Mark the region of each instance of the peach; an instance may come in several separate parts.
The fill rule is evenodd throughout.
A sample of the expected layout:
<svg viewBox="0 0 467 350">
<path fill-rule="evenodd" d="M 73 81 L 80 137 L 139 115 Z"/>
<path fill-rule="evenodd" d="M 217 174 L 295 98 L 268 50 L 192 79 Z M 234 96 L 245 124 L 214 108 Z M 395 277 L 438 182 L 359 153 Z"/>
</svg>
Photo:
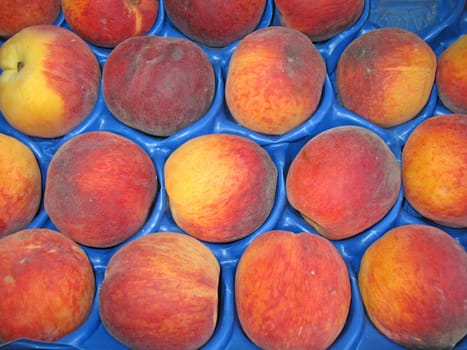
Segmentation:
<svg viewBox="0 0 467 350">
<path fill-rule="evenodd" d="M 37 213 L 41 202 L 42 188 L 41 170 L 35 156 L 28 146 L 15 138 L 4 134 L 0 134 L 0 174 L 3 174 L 0 178 L 0 236 L 9 234 L 22 229 L 31 222 Z"/>
<path fill-rule="evenodd" d="M 147 153 L 138 145 L 129 139 L 107 131 L 94 131 L 75 136 L 63 144 L 54 155 L 49 165 L 44 197 L 45 209 L 53 223 L 60 231 L 81 244 L 93 247 L 103 248 L 117 245 L 135 234 L 145 222 L 151 209 L 158 187 L 157 176 L 153 162 Z"/>
<path fill-rule="evenodd" d="M 52 138 L 62 136 L 69 132 L 85 119 L 91 112 L 98 98 L 100 79 L 100 67 L 96 57 L 84 41 L 74 33 L 62 27 L 51 25 L 36 25 L 25 28 L 8 39 L 0 48 L 0 111 L 11 125 L 18 130 L 31 136 Z"/>
<path fill-rule="evenodd" d="M 439 115 L 425 120 L 417 126 L 409 136 L 402 153 L 402 177 L 405 197 L 415 210 L 423 216 L 440 224 L 452 227 L 467 227 L 467 115 L 457 114 Z"/>
<path fill-rule="evenodd" d="M 395 204 L 400 192 L 401 184 L 401 172 L 399 164 L 390 149 L 378 135 L 367 129 L 357 126 L 339 126 L 324 131 L 314 137 L 306 143 L 292 161 L 286 179 L 286 194 L 290 205 L 294 208 L 320 233 L 330 239 L 342 239 L 354 236 L 373 225 L 383 218 Z"/>
<path fill-rule="evenodd" d="M 29 26 L 43 24 L 53 24 L 58 19 L 61 9 L 60 0 L 2 0 L 0 3 L 0 37 L 9 37 L 15 34 L 21 30 Z"/>
<path fill-rule="evenodd" d="M 412 119 L 422 110 L 429 100 L 434 83 L 437 65 L 436 57 L 430 46 L 414 33 L 404 29 L 387 27 L 370 31 L 353 40 L 344 50 L 337 64 L 336 71 L 336 87 L 339 100 L 344 107 L 375 124 L 387 128 L 399 125 Z"/>
<path fill-rule="evenodd" d="M 324 349 L 329 347 L 336 339 L 345 325 L 350 308 L 351 290 L 349 275 L 345 262 L 333 245 L 323 237 L 305 232 L 297 234 L 287 231 L 274 230 L 263 233 L 253 240 L 241 257 L 235 274 L 235 301 L 240 323 L 247 336 L 258 346 L 263 349 Z"/>
<path fill-rule="evenodd" d="M 192 237 L 180 233 L 166 232 L 157 232 L 135 239 L 120 249 L 111 259 L 106 269 L 99 297 L 99 308 L 102 321 L 106 329 L 117 339 L 130 348 L 135 350 L 180 349 L 198 349 L 210 339 L 216 326 L 218 309 L 218 289 L 220 273 L 220 266 L 214 254 L 204 245 Z"/>
<path fill-rule="evenodd" d="M 297 0 L 273 0 L 278 11 L 280 18 L 280 23 L 284 26 L 296 29 L 304 33 L 314 42 L 320 42 L 331 38 L 344 31 L 354 25 L 363 12 L 365 0 L 341 0 L 337 1 L 333 0 L 321 0 L 317 1 Z"/>
<path fill-rule="evenodd" d="M 393 228 L 372 244 L 366 251 L 363 256 L 358 277 L 359 287 L 364 305 L 371 320 L 378 330 L 393 341 L 407 348 L 414 349 L 452 349 L 467 333 L 466 299 L 467 295 L 467 254 L 460 244 L 442 230 L 428 225 L 412 224 Z"/>
<path fill-rule="evenodd" d="M 6 342 L 21 338 L 29 338 L 37 340 L 54 341 L 68 334 L 78 328 L 86 319 L 91 309 L 95 294 L 95 281 L 92 266 L 85 252 L 75 242 L 63 235 L 53 230 L 47 229 L 25 229 L 4 237 L 0 239 L 0 324 L 0 342 Z"/>
<path fill-rule="evenodd" d="M 146 34 L 154 24 L 157 18 L 159 10 L 159 0 L 61 0 L 62 8 L 65 19 L 72 30 L 89 43 L 103 47 L 112 48 L 127 38 Z"/>
<path fill-rule="evenodd" d="M 255 31 L 242 39 L 232 55 L 228 68 L 225 89 L 225 99 L 229 110 L 234 118 L 240 125 L 257 132 L 274 135 L 281 135 L 297 127 L 310 118 L 317 108 L 320 101 L 326 75 L 326 66 L 324 60 L 316 48 L 306 35 L 297 30 L 283 27 L 274 26 Z"/>
<path fill-rule="evenodd" d="M 103 69 L 103 96 L 107 106 L 114 116 L 123 123 L 136 129 L 155 136 L 168 136 L 192 124 L 206 114 L 213 100 L 216 82 L 213 67 L 207 55 L 196 45 L 188 40 L 176 38 L 167 38 L 155 36 L 140 36 L 127 39 L 116 47 L 110 54 Z"/>
<path fill-rule="evenodd" d="M 211 0 L 207 2 L 202 0 L 191 0 L 182 2 L 177 0 L 165 0 L 164 3 L 166 13 L 171 21 L 178 30 L 189 38 L 203 45 L 214 47 L 224 47 L 240 39 L 255 30 L 259 23 L 266 7 L 266 0 Z"/>
<path fill-rule="evenodd" d="M 447 48 L 440 56 L 438 62 L 438 67 L 436 79 L 439 98 L 444 105 L 453 112 L 467 114 L 467 71 L 465 68 L 467 65 L 467 34 L 462 35 Z"/>
<path fill-rule="evenodd" d="M 245 137 L 227 134 L 209 134 L 193 138 L 181 145 L 169 155 L 164 167 L 165 186 L 172 216 L 177 225 L 187 233 L 201 240 L 220 243 L 233 241 L 245 237 L 261 226 L 271 212 L 275 199 L 277 183 L 277 170 L 268 153 L 256 143 Z"/>
</svg>

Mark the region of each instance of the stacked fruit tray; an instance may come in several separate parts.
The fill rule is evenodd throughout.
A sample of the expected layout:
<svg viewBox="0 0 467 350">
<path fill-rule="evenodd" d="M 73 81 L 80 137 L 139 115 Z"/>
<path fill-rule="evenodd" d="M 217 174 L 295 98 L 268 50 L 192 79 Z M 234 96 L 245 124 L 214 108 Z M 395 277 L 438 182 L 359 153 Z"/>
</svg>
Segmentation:
<svg viewBox="0 0 467 350">
<path fill-rule="evenodd" d="M 102 248 L 80 245 L 86 253 L 92 265 L 96 281 L 96 292 L 91 311 L 86 320 L 74 331 L 54 342 L 20 339 L 0 344 L 0 349 L 107 349 L 118 350 L 127 348 L 107 331 L 101 320 L 98 297 L 109 260 L 124 247 L 138 238 L 162 232 L 184 232 L 176 223 L 171 213 L 164 175 L 164 168 L 169 157 L 189 140 L 208 134 L 234 134 L 251 140 L 267 152 L 277 169 L 277 185 L 273 207 L 264 222 L 253 232 L 244 237 L 227 242 L 200 241 L 214 254 L 220 264 L 219 305 L 218 318 L 212 335 L 202 349 L 259 349 L 242 328 L 235 304 L 235 276 L 238 264 L 245 251 L 262 233 L 272 230 L 318 233 L 288 201 L 286 191 L 286 179 L 292 162 L 306 143 L 326 130 L 345 125 L 364 127 L 382 138 L 400 165 L 404 146 L 415 128 L 423 121 L 434 116 L 453 113 L 441 103 L 435 83 L 428 101 L 415 118 L 396 126 L 383 128 L 348 110 L 339 102 L 336 85 L 336 66 L 344 50 L 352 41 L 379 27 L 398 27 L 414 32 L 428 44 L 438 56 L 467 30 L 467 18 L 464 1 L 401 1 L 367 0 L 360 18 L 348 29 L 329 39 L 315 44 L 326 65 L 326 73 L 319 103 L 312 117 L 290 131 L 280 135 L 271 135 L 253 131 L 239 124 L 232 115 L 225 101 L 225 87 L 230 60 L 241 40 L 219 48 L 197 44 L 206 54 L 214 68 L 215 88 L 211 105 L 202 118 L 167 137 L 153 136 L 124 124 L 111 113 L 103 97 L 103 89 L 101 85 L 97 102 L 85 120 L 64 136 L 48 138 L 29 136 L 13 127 L 0 114 L 0 132 L 18 139 L 32 150 L 40 166 L 44 192 L 50 163 L 59 148 L 77 136 L 93 131 L 108 131 L 132 140 L 146 152 L 154 164 L 159 185 L 154 202 L 143 226 L 127 240 L 114 246 Z M 368 318 L 359 289 L 358 278 L 362 256 L 371 244 L 395 227 L 408 224 L 422 224 L 441 228 L 467 250 L 467 229 L 440 225 L 419 214 L 408 202 L 401 187 L 394 205 L 380 221 L 356 235 L 343 239 L 329 239 L 345 261 L 350 276 L 351 302 L 345 325 L 329 349 L 403 349 L 380 332 Z M 164 2 L 160 1 L 158 17 L 147 35 L 190 39 L 177 29 L 165 12 Z M 257 30 L 281 25 L 278 10 L 272 0 L 268 0 Z M 26 228 L 46 228 L 58 230 L 50 218 L 42 200 L 38 213 Z M 103 70 L 113 49 L 88 43 Z M 71 30 L 62 13 L 54 25 Z M 456 344 L 455 349 L 467 349 L 467 338 Z M 0 46 L 8 39 L 2 38 Z"/>
</svg>

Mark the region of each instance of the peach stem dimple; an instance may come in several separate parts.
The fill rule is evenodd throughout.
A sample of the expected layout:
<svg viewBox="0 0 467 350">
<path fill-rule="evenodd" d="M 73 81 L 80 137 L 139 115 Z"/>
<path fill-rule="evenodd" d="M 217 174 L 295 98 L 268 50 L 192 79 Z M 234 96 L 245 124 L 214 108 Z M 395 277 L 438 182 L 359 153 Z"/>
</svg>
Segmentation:
<svg viewBox="0 0 467 350">
<path fill-rule="evenodd" d="M 18 72 L 21 71 L 24 66 L 24 62 L 20 61 L 19 61 L 17 65 L 17 70 Z"/>
</svg>

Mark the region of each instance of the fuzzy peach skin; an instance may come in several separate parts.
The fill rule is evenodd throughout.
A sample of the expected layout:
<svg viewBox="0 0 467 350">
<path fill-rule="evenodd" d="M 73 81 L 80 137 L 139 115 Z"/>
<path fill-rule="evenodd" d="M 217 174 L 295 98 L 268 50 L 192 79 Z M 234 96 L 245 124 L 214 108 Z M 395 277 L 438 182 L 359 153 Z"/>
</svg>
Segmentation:
<svg viewBox="0 0 467 350">
<path fill-rule="evenodd" d="M 154 24 L 157 18 L 159 10 L 159 0 L 61 0 L 62 8 L 65 19 L 74 32 L 88 42 L 98 46 L 112 48 L 127 38 L 146 34 Z"/>
<path fill-rule="evenodd" d="M 188 40 L 177 38 L 167 38 L 155 36 L 139 36 L 127 39 L 116 47 L 110 54 L 103 69 L 103 96 L 107 106 L 114 116 L 123 123 L 136 129 L 155 136 L 169 136 L 195 122 L 205 115 L 209 109 L 214 97 L 216 84 L 214 70 L 208 56 L 196 45 Z"/>
<path fill-rule="evenodd" d="M 192 40 L 204 45 L 214 47 L 224 47 L 240 39 L 255 30 L 259 23 L 266 7 L 266 0 L 190 0 L 186 1 L 170 0 L 165 0 L 164 3 L 166 14 L 177 29 Z"/>
<path fill-rule="evenodd" d="M 99 297 L 100 316 L 105 327 L 115 338 L 130 348 L 136 350 L 157 350 L 198 349 L 209 340 L 213 333 L 217 322 L 218 307 L 218 289 L 220 274 L 220 266 L 214 254 L 203 244 L 190 236 L 179 233 L 167 232 L 157 232 L 133 240 L 118 251 L 110 260 L 106 270 Z"/>
<path fill-rule="evenodd" d="M 225 89 L 225 99 L 228 107 L 234 119 L 244 127 L 257 132 L 274 135 L 281 135 L 297 127 L 310 118 L 317 108 L 321 97 L 326 75 L 326 69 L 325 62 L 316 48 L 306 35 L 294 29 L 275 26 L 255 31 L 242 39 L 233 54 L 228 67 Z"/>
<path fill-rule="evenodd" d="M 292 161 L 286 179 L 286 193 L 289 203 L 320 233 L 330 239 L 342 239 L 352 237 L 375 224 L 386 215 L 394 205 L 399 195 L 401 186 L 401 172 L 400 167 L 394 155 L 389 148 L 377 134 L 365 128 L 356 126 L 339 126 L 327 130 L 319 134 L 306 143 Z"/>
<path fill-rule="evenodd" d="M 445 232 L 437 228 L 426 225 L 413 224 L 393 228 L 372 244 L 363 255 L 358 278 L 362 299 L 369 317 L 378 330 L 395 342 L 407 348 L 414 349 L 452 349 L 467 333 L 467 313 L 466 309 L 467 291 L 467 254 L 461 245 Z"/>
<path fill-rule="evenodd" d="M 437 65 L 437 59 L 431 47 L 414 33 L 400 28 L 382 28 L 369 31 L 352 41 L 343 52 L 337 64 L 336 71 L 336 86 L 339 100 L 344 107 L 379 126 L 387 128 L 399 125 L 414 118 L 421 111 L 428 101 L 434 84 Z"/>
<path fill-rule="evenodd" d="M 417 126 L 409 136 L 402 153 L 402 175 L 405 199 L 422 215 L 440 224 L 452 227 L 467 227 L 467 115 L 458 114 L 438 115 L 427 119 Z"/>
<path fill-rule="evenodd" d="M 91 309 L 95 294 L 95 281 L 92 266 L 85 252 L 75 242 L 63 235 L 53 230 L 47 229 L 26 229 L 14 233 L 0 239 L 0 324 L 0 343 L 6 342 L 25 337 L 36 340 L 55 341 L 75 330 L 86 320 Z"/>
<path fill-rule="evenodd" d="M 7 40 L 0 48 L 0 111 L 11 125 L 18 130 L 31 136 L 50 138 L 62 136 L 69 132 L 86 118 L 93 109 L 98 97 L 101 73 L 99 64 L 94 54 L 84 41 L 71 31 L 54 25 L 38 25 L 25 28 Z"/>
<path fill-rule="evenodd" d="M 58 19 L 61 9 L 60 0 L 2 0 L 0 3 L 0 37 L 9 37 L 15 34 L 21 30 L 29 26 L 43 24 L 53 24 Z"/>
<path fill-rule="evenodd" d="M 42 188 L 41 170 L 33 153 L 24 143 L 13 137 L 0 133 L 0 237 L 22 229 L 31 222 L 37 213 L 41 202 Z"/>
<path fill-rule="evenodd" d="M 158 189 L 157 174 L 151 158 L 141 147 L 129 139 L 107 131 L 96 131 L 77 135 L 62 145 L 53 156 L 48 169 L 44 198 L 45 209 L 51 220 L 59 230 L 81 244 L 101 248 L 113 246 L 120 243 L 134 235 L 144 224 L 149 214 Z"/>
<path fill-rule="evenodd" d="M 226 134 L 210 134 L 196 137 L 179 146 L 168 158 L 164 167 L 165 186 L 173 219 L 182 230 L 198 239 L 217 243 L 234 241 L 250 234 L 266 220 L 272 209 L 275 199 L 277 183 L 277 169 L 267 152 L 256 143 L 244 137 Z"/>
<path fill-rule="evenodd" d="M 282 25 L 299 30 L 304 33 L 314 42 L 320 42 L 331 38 L 351 27 L 359 18 L 363 12 L 365 0 L 320 0 L 316 1 L 300 0 L 273 0 L 280 15 L 280 21 Z"/>
<path fill-rule="evenodd" d="M 467 114 L 467 33 L 461 36 L 446 49 L 440 56 L 438 62 L 438 67 L 436 80 L 438 88 L 438 95 L 442 103 L 453 112 L 458 113 Z"/>
<path fill-rule="evenodd" d="M 266 232 L 254 239 L 241 256 L 236 272 L 235 281 L 235 301 L 240 323 L 247 336 L 262 349 L 326 349 L 335 341 L 345 325 L 350 308 L 351 290 L 348 272 L 345 262 L 333 245 L 323 237 L 305 232 L 296 234 L 288 231 L 275 230 Z"/>
</svg>

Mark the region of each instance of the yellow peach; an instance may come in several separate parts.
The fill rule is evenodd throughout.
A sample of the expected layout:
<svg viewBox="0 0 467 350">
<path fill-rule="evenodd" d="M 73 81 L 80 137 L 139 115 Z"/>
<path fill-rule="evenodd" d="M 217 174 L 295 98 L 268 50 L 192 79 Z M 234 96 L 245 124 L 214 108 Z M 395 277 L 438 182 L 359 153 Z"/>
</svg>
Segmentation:
<svg viewBox="0 0 467 350">
<path fill-rule="evenodd" d="M 404 29 L 387 27 L 373 30 L 367 32 L 350 43 L 343 52 L 336 67 L 336 86 L 339 100 L 346 108 L 381 127 L 393 127 L 412 119 L 419 113 L 429 100 L 434 83 L 437 65 L 436 57 L 430 46 L 414 33 Z"/>
<path fill-rule="evenodd" d="M 34 228 L 21 230 L 0 239 L 0 324 L 0 343 L 11 341 L 21 338 L 48 341 L 55 341 L 77 329 L 86 319 L 91 311 L 96 290 L 95 279 L 92 265 L 85 252 L 78 244 L 64 235 L 54 230 L 43 228 Z"/>
<path fill-rule="evenodd" d="M 287 231 L 275 230 L 263 233 L 253 240 L 241 257 L 235 274 L 235 301 L 240 323 L 247 336 L 258 346 L 263 349 L 281 349 L 285 350 L 302 349 L 326 349 L 335 341 L 345 325 L 350 308 L 351 294 L 350 280 L 346 264 L 335 247 L 327 239 L 307 232 L 295 233 Z"/>
<path fill-rule="evenodd" d="M 439 57 L 437 75 L 436 79 L 438 87 L 438 94 L 441 101 L 447 108 L 456 113 L 460 113 L 467 114 L 467 34 L 464 34 L 449 46 Z"/>
<path fill-rule="evenodd" d="M 289 203 L 320 233 L 330 239 L 344 239 L 354 236 L 373 225 L 383 218 L 395 204 L 400 193 L 401 183 L 401 173 L 399 165 L 394 155 L 390 149 L 378 135 L 371 131 L 362 127 L 352 126 L 339 126 L 324 131 L 307 142 L 292 161 L 286 178 L 286 192 Z"/>
<path fill-rule="evenodd" d="M 107 266 L 99 297 L 99 312 L 105 328 L 117 339 L 130 348 L 137 350 L 172 349 L 198 349 L 209 340 L 214 332 L 218 316 L 220 266 L 214 254 L 203 244 L 194 238 L 184 234 L 171 232 L 155 232 L 132 241 L 123 247 L 112 257 Z"/>
<path fill-rule="evenodd" d="M 322 93 L 326 74 L 326 68 L 324 60 L 314 45 L 306 35 L 294 29 L 276 26 L 258 30 L 244 37 L 240 42 L 232 56 L 228 68 L 225 89 L 225 97 L 228 108 L 233 117 L 240 125 L 257 132 L 273 135 L 281 135 L 297 127 L 310 118 L 318 107 Z"/>
<path fill-rule="evenodd" d="M 181 145 L 167 159 L 164 169 L 165 185 L 173 218 L 180 228 L 190 235 L 202 240 L 214 242 L 227 242 L 236 240 L 248 235 L 258 228 L 267 218 L 273 206 L 276 192 L 277 178 L 277 169 L 267 152 L 256 143 L 244 137 L 227 134 L 209 134 L 194 138 Z"/>
<path fill-rule="evenodd" d="M 452 227 L 467 227 L 467 115 L 457 114 L 448 114 L 429 118 L 419 124 L 409 136 L 402 153 L 402 176 L 405 198 L 421 215 L 440 224 Z"/>
<path fill-rule="evenodd" d="M 467 254 L 460 244 L 445 232 L 429 225 L 412 224 L 395 227 L 387 232 L 367 249 L 362 258 L 358 277 L 359 287 L 364 305 L 369 317 L 377 329 L 393 341 L 407 348 L 414 349 L 452 349 L 467 333 L 466 301 L 467 293 Z"/>
<path fill-rule="evenodd" d="M 18 130 L 28 135 L 42 137 L 58 137 L 67 133 L 85 119 L 91 112 L 97 100 L 100 81 L 100 67 L 96 57 L 84 41 L 74 33 L 62 27 L 51 25 L 38 25 L 25 28 L 7 40 L 0 48 L 0 111 L 11 125 Z"/>
<path fill-rule="evenodd" d="M 4 134 L 0 134 L 0 175 L 0 216 L 0 236 L 12 233 L 23 228 L 32 221 L 39 208 L 42 192 L 42 188 L 41 171 L 36 158 L 30 148 L 16 138 Z"/>
<path fill-rule="evenodd" d="M 64 17 L 72 30 L 85 40 L 95 45 L 112 48 L 124 40 L 130 37 L 143 35 L 147 33 L 156 21 L 159 11 L 159 0 L 61 0 Z"/>
<path fill-rule="evenodd" d="M 329 39 L 350 28 L 359 18 L 363 12 L 365 4 L 365 0 L 316 0 L 312 1 L 304 0 L 274 0 L 274 3 L 278 10 L 280 15 L 280 22 L 285 26 L 297 29 L 306 34 L 314 42 L 320 42 Z"/>
<path fill-rule="evenodd" d="M 0 3 L 0 36 L 7 37 L 11 36 L 23 29 L 29 26 L 41 24 L 53 24 L 59 16 L 61 8 L 61 0 L 2 0 Z"/>
<path fill-rule="evenodd" d="M 145 150 L 132 140 L 114 133 L 105 131 L 95 131 L 77 135 L 65 142 L 55 153 L 49 164 L 44 196 L 44 207 L 51 221 L 60 231 L 81 244 L 98 248 L 107 248 L 121 243 L 135 234 L 141 229 L 149 214 L 158 189 L 157 175 L 153 162 Z"/>
</svg>

